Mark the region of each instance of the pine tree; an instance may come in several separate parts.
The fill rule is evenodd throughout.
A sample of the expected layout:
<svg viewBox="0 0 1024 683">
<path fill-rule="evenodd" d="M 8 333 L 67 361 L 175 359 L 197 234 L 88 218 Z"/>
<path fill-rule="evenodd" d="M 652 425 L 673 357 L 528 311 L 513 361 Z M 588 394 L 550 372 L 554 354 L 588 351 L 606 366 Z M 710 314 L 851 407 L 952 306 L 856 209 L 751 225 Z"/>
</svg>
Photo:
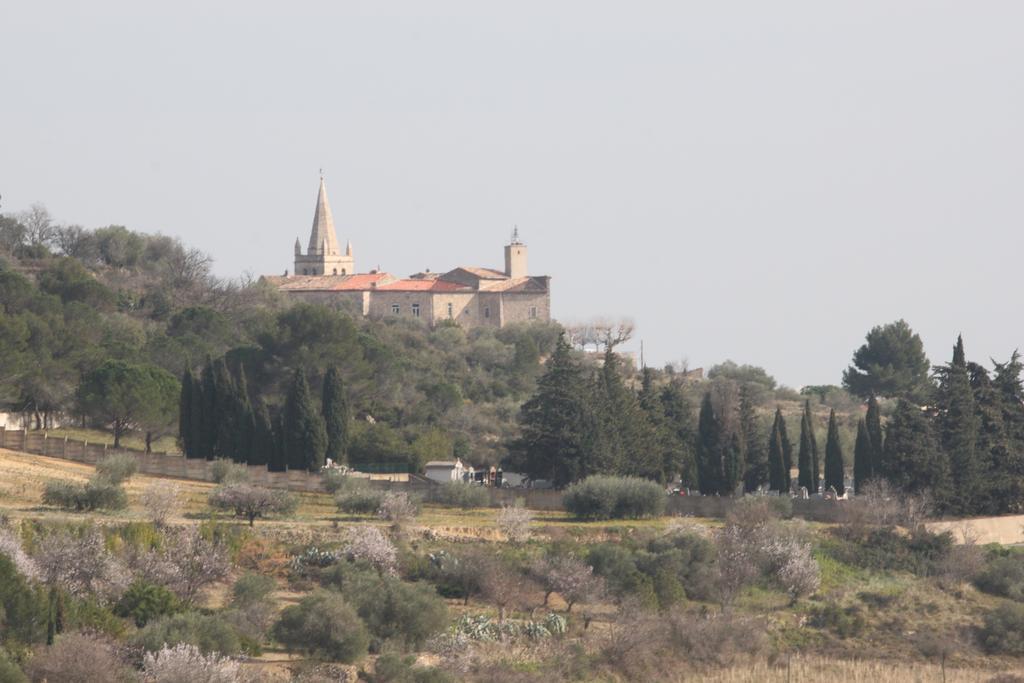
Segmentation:
<svg viewBox="0 0 1024 683">
<path fill-rule="evenodd" d="M 695 430 L 694 409 L 690 398 L 680 382 L 674 381 L 662 388 L 659 397 L 659 401 L 665 422 L 665 428 L 669 436 L 668 445 L 665 454 L 665 471 L 670 476 L 679 475 L 683 485 L 690 488 L 697 488 L 697 479 L 695 458 L 697 434 Z"/>
<path fill-rule="evenodd" d="M 884 455 L 883 432 L 881 424 L 881 417 L 879 404 L 877 398 L 873 396 L 869 399 L 867 406 L 867 412 L 865 420 L 872 451 L 872 465 L 871 470 L 874 476 L 878 476 L 884 471 L 885 467 L 883 461 Z"/>
<path fill-rule="evenodd" d="M 327 439 L 326 432 L 321 414 L 314 405 L 306 379 L 301 370 L 296 369 L 286 402 L 284 413 L 284 449 L 289 469 L 315 471 L 319 470 L 323 465 Z"/>
<path fill-rule="evenodd" d="M 743 475 L 744 490 L 749 493 L 757 490 L 759 486 L 766 484 L 769 478 L 768 457 L 765 438 L 759 421 L 757 417 L 750 383 L 744 383 L 740 390 L 740 429 L 743 437 L 745 463 Z"/>
<path fill-rule="evenodd" d="M 948 462 L 941 452 L 932 423 L 920 408 L 906 400 L 901 399 L 894 414 L 887 426 L 883 462 L 886 468 L 881 474 L 897 489 L 909 493 L 930 492 L 939 499 L 943 498 L 948 482 Z"/>
<path fill-rule="evenodd" d="M 954 513 L 974 514 L 977 500 L 981 470 L 975 456 L 975 449 L 978 432 L 978 419 L 965 356 L 962 337 L 958 336 L 951 363 L 938 369 L 939 387 L 937 394 L 940 408 L 939 423 L 941 444 L 949 460 L 951 479 L 950 497 L 945 503 L 946 508 Z"/>
<path fill-rule="evenodd" d="M 322 403 L 323 414 L 328 441 L 325 457 L 336 463 L 342 464 L 347 461 L 347 452 L 351 418 L 349 404 L 341 374 L 336 366 L 331 366 L 326 373 L 323 384 Z"/>
<path fill-rule="evenodd" d="M 845 495 L 845 477 L 843 457 L 834 408 L 830 413 L 826 443 L 825 458 L 825 489 L 834 489 L 839 496 Z"/>
<path fill-rule="evenodd" d="M 179 409 L 179 441 L 185 458 L 196 458 L 196 450 L 194 442 L 194 431 L 192 423 L 193 377 L 191 369 L 186 369 L 182 376 Z"/>
<path fill-rule="evenodd" d="M 587 428 L 585 386 L 582 368 L 574 357 L 563 332 L 547 362 L 545 371 L 538 381 L 536 393 L 521 408 L 521 437 L 513 446 L 513 461 L 533 479 L 546 479 L 561 487 L 571 483 L 580 477 L 586 464 L 586 432 Z"/>
<path fill-rule="evenodd" d="M 261 396 L 257 396 L 253 410 L 253 438 L 248 465 L 263 465 L 274 471 L 278 471 L 271 468 L 278 466 L 276 460 L 277 440 L 266 404 Z"/>
<path fill-rule="evenodd" d="M 591 470 L 596 473 L 626 475 L 654 479 L 662 478 L 662 463 L 657 450 L 658 445 L 656 431 L 646 412 L 641 408 L 636 393 L 626 386 L 618 356 L 609 348 L 605 353 L 604 362 L 598 376 L 594 396 L 597 402 L 596 409 L 598 432 L 596 436 L 594 454 L 599 463 Z"/>
<path fill-rule="evenodd" d="M 862 418 L 858 423 L 857 433 L 854 451 L 854 464 L 853 468 L 855 493 L 860 494 L 864 492 L 864 486 L 872 479 L 873 455 L 873 450 L 865 419 Z"/>
<path fill-rule="evenodd" d="M 780 427 L 781 414 L 777 412 L 771 429 L 768 447 L 769 479 L 769 486 L 770 490 L 784 493 L 789 491 L 784 469 L 784 452 Z"/>
</svg>

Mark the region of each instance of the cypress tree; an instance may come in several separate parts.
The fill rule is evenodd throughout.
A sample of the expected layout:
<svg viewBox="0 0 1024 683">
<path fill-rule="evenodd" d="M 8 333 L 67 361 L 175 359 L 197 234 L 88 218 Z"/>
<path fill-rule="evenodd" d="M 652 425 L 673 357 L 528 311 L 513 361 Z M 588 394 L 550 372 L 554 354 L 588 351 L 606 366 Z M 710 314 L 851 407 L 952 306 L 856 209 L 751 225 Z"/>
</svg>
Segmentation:
<svg viewBox="0 0 1024 683">
<path fill-rule="evenodd" d="M 697 480 L 695 456 L 696 448 L 696 437 L 693 405 L 688 395 L 679 382 L 670 382 L 660 391 L 659 400 L 664 418 L 667 439 L 665 455 L 665 471 L 670 476 L 679 475 L 684 486 L 692 488 L 697 488 Z"/>
<path fill-rule="evenodd" d="M 327 440 L 325 428 L 321 414 L 314 406 L 306 379 L 301 370 L 296 369 L 286 402 L 284 413 L 284 439 L 285 453 L 289 469 L 316 471 L 323 466 Z"/>
<path fill-rule="evenodd" d="M 798 455 L 798 486 L 805 488 L 810 493 L 816 493 L 816 487 L 814 481 L 814 475 L 812 467 L 811 426 L 809 422 L 807 413 L 802 414 L 800 436 Z"/>
<path fill-rule="evenodd" d="M 283 410 L 278 414 L 276 419 L 272 421 L 273 428 L 273 446 L 268 463 L 268 470 L 274 472 L 282 472 L 287 470 L 287 459 L 284 440 L 285 428 L 285 424 Z"/>
<path fill-rule="evenodd" d="M 263 465 L 274 471 L 282 471 L 271 468 L 278 467 L 276 455 L 277 447 L 276 438 L 268 410 L 265 402 L 261 396 L 257 396 L 253 410 L 253 437 L 248 464 L 253 465 Z"/>
<path fill-rule="evenodd" d="M 871 470 L 874 477 L 879 475 L 884 471 L 883 456 L 884 458 L 883 435 L 879 403 L 875 396 L 870 396 L 867 406 L 867 412 L 865 420 L 872 451 L 872 465 Z"/>
<path fill-rule="evenodd" d="M 807 423 L 810 451 L 811 475 L 811 479 L 813 487 L 809 489 L 809 493 L 818 493 L 821 484 L 820 469 L 821 459 L 814 424 L 814 418 L 809 404 L 809 400 L 805 400 L 804 413 Z"/>
<path fill-rule="evenodd" d="M 781 418 L 781 414 L 777 412 L 771 429 L 768 447 L 769 479 L 769 487 L 771 491 L 788 492 L 788 487 L 784 470 L 784 458 L 781 431 L 779 425 Z"/>
<path fill-rule="evenodd" d="M 186 369 L 182 376 L 179 409 L 179 441 L 185 458 L 196 458 L 194 439 L 195 434 L 192 423 L 193 378 L 191 369 Z"/>
<path fill-rule="evenodd" d="M 881 473 L 897 489 L 909 493 L 929 492 L 942 500 L 948 481 L 948 462 L 941 451 L 931 422 L 919 407 L 906 400 L 901 399 L 887 427 L 883 461 L 886 469 Z"/>
<path fill-rule="evenodd" d="M 777 408 L 776 417 L 782 450 L 783 460 L 783 474 L 785 487 L 784 491 L 789 492 L 791 489 L 791 478 L 793 447 L 791 442 L 788 436 L 786 422 L 782 415 L 780 408 Z"/>
<path fill-rule="evenodd" d="M 855 493 L 860 494 L 864 492 L 864 487 L 872 477 L 873 455 L 873 450 L 865 419 L 862 418 L 858 423 L 854 452 L 854 464 L 853 468 Z"/>
<path fill-rule="evenodd" d="M 723 436 L 720 422 L 716 417 L 710 392 L 706 392 L 702 400 L 698 421 L 698 436 L 696 454 L 696 460 L 698 483 L 699 489 L 703 495 L 713 495 L 719 493 L 722 487 L 723 469 L 722 457 L 723 445 Z"/>
<path fill-rule="evenodd" d="M 767 444 L 757 417 L 754 403 L 749 383 L 744 383 L 740 390 L 740 424 L 744 445 L 745 464 L 743 476 L 744 490 L 749 493 L 757 490 L 760 486 L 769 482 Z"/>
<path fill-rule="evenodd" d="M 521 408 L 521 436 L 513 446 L 513 458 L 532 478 L 551 480 L 557 486 L 565 486 L 581 476 L 587 463 L 587 439 L 588 423 L 584 392 L 585 383 L 582 368 L 574 357 L 563 332 L 557 340 L 555 349 L 546 364 L 545 372 L 538 381 L 536 393 Z"/>
<path fill-rule="evenodd" d="M 958 336 L 951 363 L 938 370 L 939 381 L 940 429 L 942 446 L 948 457 L 952 485 L 946 507 L 955 513 L 972 514 L 978 495 L 980 468 L 975 456 L 975 450 L 978 433 L 978 420 L 964 350 L 962 337 Z"/>
<path fill-rule="evenodd" d="M 234 456 L 236 462 L 256 464 L 251 462 L 255 436 L 255 417 L 249 394 L 247 379 L 244 367 L 239 363 L 234 393 L 234 425 L 235 429 L 234 440 Z"/>
<path fill-rule="evenodd" d="M 322 401 L 322 407 L 327 436 L 327 448 L 324 456 L 336 463 L 342 464 L 347 461 L 347 452 L 350 429 L 350 407 L 341 375 L 336 366 L 331 366 L 326 373 L 323 384 Z"/>
<path fill-rule="evenodd" d="M 733 495 L 741 482 L 744 469 L 744 451 L 741 433 L 735 430 L 727 443 L 723 465 L 724 473 L 724 478 L 720 493 L 724 495 Z"/>
<path fill-rule="evenodd" d="M 840 497 L 845 494 L 844 465 L 842 452 L 834 408 L 830 413 L 825 455 L 825 489 L 833 488 Z"/>
<path fill-rule="evenodd" d="M 215 456 L 215 449 L 218 431 L 217 398 L 217 389 L 214 371 L 213 362 L 209 360 L 202 372 L 201 379 L 202 383 L 199 439 L 200 449 L 199 456 L 212 461 Z"/>
<path fill-rule="evenodd" d="M 215 433 L 213 445 L 213 452 L 215 457 L 228 459 L 238 461 L 237 446 L 238 431 L 237 418 L 237 407 L 239 402 L 237 397 L 235 384 L 225 361 L 222 357 L 214 362 L 212 372 L 215 388 L 215 401 L 213 409 L 215 417 Z"/>
</svg>

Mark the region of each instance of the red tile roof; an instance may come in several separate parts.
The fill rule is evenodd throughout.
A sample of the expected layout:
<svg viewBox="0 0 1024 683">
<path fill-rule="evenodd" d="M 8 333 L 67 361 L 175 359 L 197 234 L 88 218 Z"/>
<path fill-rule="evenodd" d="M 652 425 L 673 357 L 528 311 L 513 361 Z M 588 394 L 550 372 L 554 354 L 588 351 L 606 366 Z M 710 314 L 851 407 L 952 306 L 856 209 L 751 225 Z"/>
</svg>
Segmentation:
<svg viewBox="0 0 1024 683">
<path fill-rule="evenodd" d="M 286 291 L 362 291 L 369 290 L 384 283 L 395 281 L 394 277 L 387 273 L 366 273 L 368 274 L 309 276 L 298 276 L 287 278 L 279 285 L 281 290 Z"/>
</svg>

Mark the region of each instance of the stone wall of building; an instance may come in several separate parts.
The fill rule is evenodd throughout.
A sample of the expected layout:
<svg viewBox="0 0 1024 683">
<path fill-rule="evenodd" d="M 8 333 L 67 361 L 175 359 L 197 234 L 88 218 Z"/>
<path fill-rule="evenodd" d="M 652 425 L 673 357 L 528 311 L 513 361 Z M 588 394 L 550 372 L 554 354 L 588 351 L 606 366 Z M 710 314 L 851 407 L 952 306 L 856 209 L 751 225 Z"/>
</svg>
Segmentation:
<svg viewBox="0 0 1024 683">
<path fill-rule="evenodd" d="M 475 326 L 480 324 L 479 315 L 477 309 L 475 293 L 432 293 L 433 315 L 432 324 L 439 324 L 450 318 L 461 326 L 466 328 Z M 448 305 L 452 306 L 452 315 L 449 316 Z"/>
<path fill-rule="evenodd" d="M 520 322 L 550 321 L 551 317 L 550 310 L 550 297 L 548 292 L 526 293 L 506 292 L 502 295 L 502 325 Z M 531 309 L 535 309 L 535 315 L 533 315 Z"/>
<path fill-rule="evenodd" d="M 428 323 L 433 319 L 432 304 L 432 296 L 431 292 L 370 291 L 369 315 L 376 317 L 399 317 L 416 319 L 413 313 L 413 304 L 419 304 L 419 319 Z M 398 314 L 393 313 L 393 307 L 396 303 L 399 307 Z"/>
</svg>

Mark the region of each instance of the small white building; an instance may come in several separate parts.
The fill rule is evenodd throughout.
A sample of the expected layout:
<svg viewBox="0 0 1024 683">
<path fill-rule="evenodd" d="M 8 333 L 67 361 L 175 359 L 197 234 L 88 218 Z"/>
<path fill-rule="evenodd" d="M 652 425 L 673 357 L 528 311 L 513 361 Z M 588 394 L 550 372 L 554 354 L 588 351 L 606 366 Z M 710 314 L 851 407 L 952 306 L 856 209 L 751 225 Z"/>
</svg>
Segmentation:
<svg viewBox="0 0 1024 683">
<path fill-rule="evenodd" d="M 463 474 L 467 471 L 459 458 L 452 461 L 429 461 L 424 466 L 424 475 L 430 480 L 442 483 L 452 481 L 463 481 Z"/>
</svg>

